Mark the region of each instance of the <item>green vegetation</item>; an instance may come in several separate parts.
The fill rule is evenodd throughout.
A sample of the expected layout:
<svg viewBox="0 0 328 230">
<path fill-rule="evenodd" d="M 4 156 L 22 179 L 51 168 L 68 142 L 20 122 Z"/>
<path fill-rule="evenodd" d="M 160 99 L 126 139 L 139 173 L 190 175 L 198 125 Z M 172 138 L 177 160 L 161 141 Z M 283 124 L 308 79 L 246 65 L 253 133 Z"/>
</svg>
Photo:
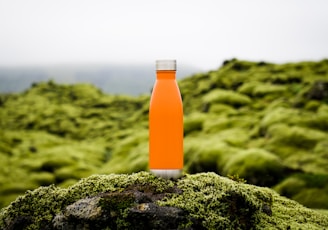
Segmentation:
<svg viewBox="0 0 328 230">
<path fill-rule="evenodd" d="M 154 201 L 158 205 L 179 208 L 188 218 L 180 218 L 179 229 L 187 229 L 197 224 L 198 229 L 320 229 L 328 228 L 328 215 L 304 207 L 296 202 L 280 196 L 272 190 L 242 183 L 231 180 L 213 173 L 203 173 L 185 176 L 175 181 L 158 178 L 146 172 L 141 172 L 134 174 L 124 174 L 96 175 L 83 179 L 67 189 L 59 188 L 54 186 L 42 187 L 26 193 L 0 212 L 0 228 L 16 227 L 32 229 L 50 229 L 53 224 L 60 225 L 60 216 L 63 210 L 70 211 L 78 215 L 80 229 L 85 221 L 97 222 L 99 229 L 135 229 L 134 223 L 136 218 L 148 215 L 142 212 L 143 208 L 151 204 L 149 200 L 139 204 L 134 192 L 150 194 L 154 197 L 163 197 Z M 140 209 L 132 219 L 130 214 L 135 207 Z M 109 219 L 104 223 L 104 218 L 100 213 L 108 213 Z M 100 198 L 97 194 L 103 194 Z M 151 220 L 157 216 L 151 216 Z M 78 204 L 72 207 L 73 203 Z M 142 222 L 137 224 L 142 226 Z"/>
<path fill-rule="evenodd" d="M 225 61 L 218 70 L 197 74 L 178 81 L 184 104 L 185 124 L 185 173 L 214 172 L 223 176 L 232 176 L 245 179 L 247 183 L 275 188 L 278 192 L 311 208 L 328 210 L 327 183 L 323 183 L 328 176 L 328 61 L 279 64 L 233 60 Z M 147 170 L 148 152 L 148 121 L 149 95 L 135 97 L 122 95 L 108 95 L 90 84 L 61 85 L 50 81 L 35 84 L 25 92 L 17 94 L 0 94 L 0 160 L 2 164 L 0 171 L 0 207 L 5 207 L 18 196 L 29 190 L 54 184 L 63 188 L 74 184 L 81 178 L 87 177 L 93 174 L 130 173 Z"/>
</svg>

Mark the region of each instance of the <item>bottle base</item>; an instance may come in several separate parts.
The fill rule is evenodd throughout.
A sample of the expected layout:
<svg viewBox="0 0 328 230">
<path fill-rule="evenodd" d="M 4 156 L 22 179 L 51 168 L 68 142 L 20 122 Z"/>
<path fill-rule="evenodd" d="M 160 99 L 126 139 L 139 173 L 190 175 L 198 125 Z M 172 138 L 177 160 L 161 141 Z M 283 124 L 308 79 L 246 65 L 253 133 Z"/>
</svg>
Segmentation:
<svg viewBox="0 0 328 230">
<path fill-rule="evenodd" d="M 176 179 L 180 177 L 182 173 L 182 169 L 150 169 L 150 172 L 159 177 L 161 177 L 165 179 Z"/>
</svg>

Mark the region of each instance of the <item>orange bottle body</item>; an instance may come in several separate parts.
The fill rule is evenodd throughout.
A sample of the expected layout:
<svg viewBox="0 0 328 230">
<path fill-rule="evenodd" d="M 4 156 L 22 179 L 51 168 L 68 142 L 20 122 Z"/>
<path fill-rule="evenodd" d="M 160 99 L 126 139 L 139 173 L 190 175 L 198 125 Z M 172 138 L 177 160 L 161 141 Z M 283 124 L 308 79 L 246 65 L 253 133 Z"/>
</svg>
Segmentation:
<svg viewBox="0 0 328 230">
<path fill-rule="evenodd" d="M 168 170 L 177 169 L 181 170 L 183 167 L 183 108 L 181 96 L 175 77 L 175 70 L 158 70 L 156 80 L 151 97 L 149 113 L 149 168 L 152 170 Z"/>
</svg>

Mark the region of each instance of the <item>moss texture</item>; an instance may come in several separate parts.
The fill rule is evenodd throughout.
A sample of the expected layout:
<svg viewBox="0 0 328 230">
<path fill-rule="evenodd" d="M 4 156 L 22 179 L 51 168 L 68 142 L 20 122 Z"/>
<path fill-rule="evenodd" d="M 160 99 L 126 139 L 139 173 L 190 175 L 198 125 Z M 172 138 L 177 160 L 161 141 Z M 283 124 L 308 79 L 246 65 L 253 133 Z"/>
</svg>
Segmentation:
<svg viewBox="0 0 328 230">
<path fill-rule="evenodd" d="M 133 229 L 133 220 L 129 213 L 138 205 L 139 210 L 143 210 L 142 205 L 152 205 L 148 203 L 136 204 L 134 195 L 131 190 L 143 193 L 150 193 L 159 197 L 154 202 L 159 205 L 178 208 L 184 213 L 188 213 L 185 222 L 179 224 L 179 229 L 185 229 L 192 227 L 207 229 L 323 229 L 328 227 L 328 216 L 306 208 L 295 202 L 280 196 L 272 190 L 236 182 L 213 173 L 203 173 L 185 176 L 175 181 L 170 181 L 158 178 L 146 172 L 141 172 L 132 175 L 122 174 L 96 175 L 83 179 L 67 189 L 59 188 L 54 186 L 42 187 L 26 193 L 0 212 L 0 229 L 49 229 L 54 225 L 58 224 L 58 218 L 63 210 L 69 211 L 80 218 L 80 222 L 85 221 L 102 221 L 100 214 L 104 209 L 108 211 L 113 218 L 104 223 L 99 229 L 107 229 L 113 226 L 117 229 Z M 148 214 L 137 212 L 133 217 Z M 73 202 L 79 205 L 72 206 Z M 99 197 L 102 193 L 106 194 Z"/>
<path fill-rule="evenodd" d="M 278 192 L 293 190 L 292 185 L 286 182 L 294 180 L 297 175 L 305 176 L 310 175 L 320 178 L 328 175 L 328 60 L 280 64 L 244 61 L 234 59 L 225 61 L 219 69 L 184 78 L 178 82 L 183 100 L 184 107 L 185 155 L 185 173 L 214 172 L 224 176 L 239 176 L 246 179 L 248 183 L 276 188 Z M 131 173 L 147 170 L 148 156 L 148 115 L 150 95 L 134 97 L 122 95 L 108 95 L 89 84 L 61 85 L 51 81 L 33 84 L 27 91 L 17 94 L 0 94 L 0 159 L 2 166 L 0 170 L 0 207 L 5 207 L 19 195 L 30 189 L 53 184 L 66 188 L 81 178 L 100 173 Z M 328 208 L 327 188 L 318 184 L 310 185 L 306 182 L 300 191 L 282 193 L 312 208 Z M 316 200 L 307 198 L 312 194 L 316 196 Z"/>
</svg>

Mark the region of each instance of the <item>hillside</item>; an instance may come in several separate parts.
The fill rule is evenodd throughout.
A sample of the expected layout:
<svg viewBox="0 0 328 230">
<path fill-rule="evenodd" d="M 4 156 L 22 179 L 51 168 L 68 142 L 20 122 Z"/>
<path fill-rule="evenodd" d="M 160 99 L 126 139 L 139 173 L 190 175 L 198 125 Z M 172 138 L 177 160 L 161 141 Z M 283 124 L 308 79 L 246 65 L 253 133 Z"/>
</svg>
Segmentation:
<svg viewBox="0 0 328 230">
<path fill-rule="evenodd" d="M 271 187 L 281 194 L 297 201 L 310 208 L 328 209 L 328 60 L 309 62 L 279 64 L 233 60 L 227 61 L 217 70 L 199 74 L 180 80 L 179 85 L 183 99 L 185 116 L 185 173 L 213 172 L 233 178 L 243 178 L 250 184 Z M 23 93 L 13 94 L 0 94 L 0 160 L 3 166 L 0 170 L 0 206 L 6 206 L 19 195 L 30 189 L 55 184 L 60 187 L 66 187 L 75 183 L 81 178 L 94 174 L 129 173 L 147 170 L 148 152 L 148 117 L 149 95 L 136 97 L 120 95 L 110 95 L 89 84 L 63 85 L 50 81 L 35 84 Z"/>
</svg>

